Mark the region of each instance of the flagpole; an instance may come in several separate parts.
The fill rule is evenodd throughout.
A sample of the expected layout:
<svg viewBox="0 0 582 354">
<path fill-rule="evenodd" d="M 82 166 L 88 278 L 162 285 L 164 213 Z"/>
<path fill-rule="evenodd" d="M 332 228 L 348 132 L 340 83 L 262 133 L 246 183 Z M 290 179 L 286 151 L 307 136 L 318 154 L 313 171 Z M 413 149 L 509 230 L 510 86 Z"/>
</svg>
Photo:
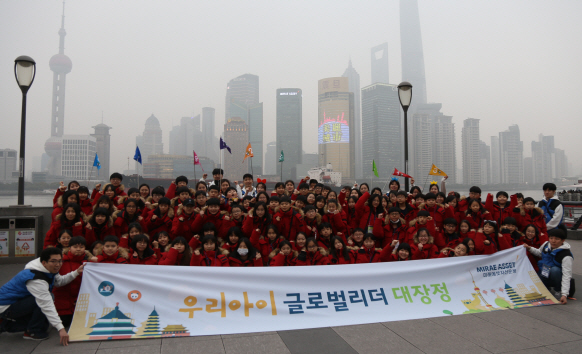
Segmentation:
<svg viewBox="0 0 582 354">
<path fill-rule="evenodd" d="M 425 180 L 425 182 L 424 182 L 422 191 L 424 192 L 424 189 L 429 176 L 430 176 L 430 171 L 428 175 L 427 173 L 427 178 Z"/>
<path fill-rule="evenodd" d="M 87 181 L 87 186 L 89 186 L 89 183 L 90 177 L 92 174 L 93 167 L 92 165 L 90 173 L 88 178 L 89 178 Z"/>
<path fill-rule="evenodd" d="M 196 181 L 197 180 L 196 175 L 196 167 L 195 169 L 196 164 L 194 162 L 194 180 Z"/>
<path fill-rule="evenodd" d="M 220 147 L 219 154 L 219 169 L 223 170 L 222 163 L 222 157 L 223 151 L 222 147 Z M 219 195 L 221 192 L 221 181 L 222 177 L 220 177 L 219 180 Z M 222 174 L 219 175 L 222 176 Z M 222 138 L 221 139 L 222 141 Z"/>
<path fill-rule="evenodd" d="M 251 162 L 250 160 L 251 166 L 251 174 L 253 175 L 253 179 L 254 179 L 254 175 L 252 163 L 252 157 L 250 158 Z"/>
</svg>

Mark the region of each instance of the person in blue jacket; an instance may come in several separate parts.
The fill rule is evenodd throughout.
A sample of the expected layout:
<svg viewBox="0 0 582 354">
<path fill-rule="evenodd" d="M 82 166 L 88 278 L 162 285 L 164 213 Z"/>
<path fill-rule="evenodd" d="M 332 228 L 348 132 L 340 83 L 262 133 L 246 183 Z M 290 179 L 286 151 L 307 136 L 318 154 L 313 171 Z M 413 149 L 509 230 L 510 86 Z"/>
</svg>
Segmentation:
<svg viewBox="0 0 582 354">
<path fill-rule="evenodd" d="M 83 265 L 76 270 L 62 276 L 58 273 L 62 265 L 62 249 L 54 247 L 50 247 L 43 250 L 40 257 L 28 263 L 22 271 L 0 288 L 0 332 L 24 332 L 23 338 L 38 341 L 48 339 L 48 329 L 49 323 L 59 331 L 61 345 L 68 345 L 69 337 L 56 310 L 51 293 L 53 288 L 67 285 L 83 272 Z"/>
<path fill-rule="evenodd" d="M 563 205 L 555 194 L 557 189 L 556 185 L 553 183 L 545 183 L 543 186 L 544 198 L 538 202 L 537 208 L 538 207 L 543 210 L 545 218 L 547 229 L 549 231 L 558 227 L 563 224 L 564 212 Z"/>
</svg>

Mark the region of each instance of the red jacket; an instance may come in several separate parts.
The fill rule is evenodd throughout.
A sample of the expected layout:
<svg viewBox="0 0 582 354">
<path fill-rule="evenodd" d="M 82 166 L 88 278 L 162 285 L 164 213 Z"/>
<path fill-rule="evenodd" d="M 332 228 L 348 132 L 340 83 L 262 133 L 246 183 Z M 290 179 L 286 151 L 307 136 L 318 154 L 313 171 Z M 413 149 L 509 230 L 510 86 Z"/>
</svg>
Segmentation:
<svg viewBox="0 0 582 354">
<path fill-rule="evenodd" d="M 540 208 L 536 207 L 533 209 L 528 211 L 523 208 L 514 208 L 513 213 L 514 218 L 517 220 L 518 227 L 521 232 L 524 232 L 527 225 L 532 224 L 536 226 L 540 232 L 540 233 L 547 234 L 547 228 L 545 220 L 544 212 Z"/>
<path fill-rule="evenodd" d="M 74 225 L 67 221 L 63 221 L 65 217 L 62 214 L 57 216 L 56 220 L 51 223 L 51 226 L 44 239 L 43 250 L 50 246 L 56 246 L 58 243 L 58 238 L 59 234 L 62 229 L 69 229 L 72 233 L 71 237 L 80 236 L 85 236 L 85 228 L 84 223 L 82 219 L 79 219 L 80 225 Z"/>
<path fill-rule="evenodd" d="M 329 265 L 329 258 L 327 257 L 327 253 L 324 249 L 320 248 L 319 250 L 314 253 L 305 251 L 300 252 L 296 259 L 296 266 L 322 265 Z"/>
<path fill-rule="evenodd" d="M 272 241 L 267 237 L 262 235 L 255 230 L 252 235 L 250 239 L 251 243 L 260 253 L 262 257 L 262 261 L 266 266 L 269 262 L 269 257 L 270 253 L 276 249 L 280 249 L 279 244 L 285 239 L 281 236 L 277 237 L 276 239 Z"/>
<path fill-rule="evenodd" d="M 382 250 L 378 248 L 374 248 L 368 249 L 364 248 L 358 250 L 357 252 L 356 261 L 355 263 L 371 263 L 382 262 L 381 258 L 381 254 Z"/>
<path fill-rule="evenodd" d="M 307 238 L 312 237 L 317 238 L 318 233 L 317 232 L 317 228 L 318 226 L 321 222 L 321 216 L 317 213 L 316 212 L 316 217 L 310 220 L 306 217 L 304 217 L 305 229 L 305 233 Z"/>
<path fill-rule="evenodd" d="M 127 263 L 127 258 L 128 256 L 127 251 L 122 248 L 118 248 L 120 249 L 112 255 L 110 256 L 109 256 L 104 253 L 97 255 L 98 261 L 96 262 L 101 263 L 108 263 L 115 264 L 119 263 L 123 264 Z"/>
<path fill-rule="evenodd" d="M 431 236 L 432 236 L 436 239 L 440 231 L 437 232 L 434 224 L 433 220 L 427 220 L 427 224 L 419 224 L 417 219 L 411 221 L 411 222 L 407 232 L 406 239 L 400 239 L 399 242 L 405 242 L 411 245 L 414 243 L 413 239 L 418 230 L 422 228 L 426 228 Z"/>
<path fill-rule="evenodd" d="M 155 209 L 148 217 L 146 221 L 146 226 L 148 231 L 151 235 L 155 235 L 160 232 L 164 231 L 169 233 L 171 239 L 173 240 L 176 236 L 171 233 L 172 227 L 172 218 L 174 214 L 173 210 L 169 209 L 167 213 L 162 216 L 159 209 Z M 156 219 L 154 221 L 153 216 L 156 215 Z"/>
<path fill-rule="evenodd" d="M 53 292 L 55 300 L 54 302 L 59 316 L 70 315 L 74 314 L 74 312 L 82 280 L 82 274 L 80 274 L 70 283 L 62 287 L 54 287 Z M 58 273 L 62 276 L 78 269 L 82 264 L 88 261 L 91 256 L 91 254 L 87 252 L 79 256 L 75 256 L 68 250 L 64 250 L 62 258 L 63 263 Z"/>
<path fill-rule="evenodd" d="M 134 256 L 133 253 L 129 256 L 129 264 L 153 265 L 157 265 L 159 260 L 156 255 L 156 253 L 149 247 L 144 250 L 144 253 L 143 258 L 139 258 L 139 256 Z"/>
<path fill-rule="evenodd" d="M 466 215 L 464 219 L 468 221 L 471 226 L 471 229 L 473 229 L 477 230 L 483 227 L 485 221 L 488 220 L 492 220 L 492 216 L 489 212 L 485 211 L 484 213 L 479 212 L 475 213 L 472 212 Z"/>
<path fill-rule="evenodd" d="M 512 233 L 507 229 L 502 229 L 500 230 L 501 236 L 498 236 L 499 248 L 499 250 L 503 250 L 518 246 L 522 244 L 520 241 L 521 237 L 523 236 L 520 232 L 516 230 L 516 231 Z"/>
<path fill-rule="evenodd" d="M 328 256 L 329 260 L 329 264 L 355 264 L 356 262 L 357 256 L 357 252 L 355 252 L 350 250 L 348 251 L 349 255 L 349 260 L 345 259 L 342 252 L 337 252 L 337 258 L 332 256 L 331 254 Z"/>
<path fill-rule="evenodd" d="M 459 225 L 461 221 L 465 218 L 466 214 L 466 213 L 459 210 L 458 205 L 456 209 L 449 205 L 449 207 L 445 208 L 444 209 L 445 213 L 444 215 L 445 219 L 448 218 L 453 218 L 457 221 L 457 225 Z"/>
<path fill-rule="evenodd" d="M 545 234 L 540 234 L 539 237 L 535 237 L 531 240 L 526 237 L 525 235 L 520 239 L 520 243 L 522 244 L 526 244 L 532 247 L 539 249 L 544 243 L 548 241 L 548 236 Z M 528 251 L 529 252 L 526 252 L 531 263 L 536 272 L 539 271 L 538 262 L 540 259 L 538 258 Z"/>
<path fill-rule="evenodd" d="M 90 199 L 86 199 L 82 201 L 80 201 L 81 212 L 82 211 L 85 215 L 89 216 L 92 215 L 93 211 L 93 205 L 91 200 Z"/>
<path fill-rule="evenodd" d="M 493 195 L 489 193 L 487 197 L 485 205 L 485 209 L 489 211 L 491 219 L 496 221 L 499 226 L 503 225 L 503 221 L 508 217 L 513 217 L 513 210 L 517 205 L 517 197 L 514 195 L 511 196 L 511 202 L 504 207 L 500 207 L 497 201 L 493 202 Z"/>
<path fill-rule="evenodd" d="M 171 247 L 170 247 L 168 251 L 163 253 L 162 254 L 161 258 L 158 262 L 159 265 L 166 265 L 177 266 L 181 265 L 182 260 L 184 256 L 184 253 L 179 253 L 175 248 Z"/>
<path fill-rule="evenodd" d="M 409 224 L 412 220 L 416 218 L 418 212 L 418 208 L 414 207 L 412 207 L 409 203 L 405 203 L 405 209 L 401 209 L 400 205 L 396 205 L 396 206 L 400 211 L 401 218 L 403 218 L 406 222 L 406 224 Z"/>
<path fill-rule="evenodd" d="M 191 230 L 196 234 L 201 234 L 203 229 L 203 225 L 209 222 L 214 224 L 216 228 L 217 232 L 216 236 L 221 240 L 225 240 L 228 230 L 232 224 L 230 221 L 225 219 L 226 212 L 219 212 L 215 214 L 210 214 L 207 209 L 204 209 L 204 214 L 198 214 L 195 219 L 191 226 Z"/>
<path fill-rule="evenodd" d="M 148 231 L 145 221 L 145 219 L 139 220 L 139 216 L 129 221 L 129 217 L 125 210 L 121 210 L 123 211 L 118 212 L 117 217 L 114 223 L 115 234 L 119 239 L 123 235 L 128 233 L 128 227 L 130 223 L 137 222 L 140 224 L 144 233 L 147 233 Z M 140 214 L 135 214 L 138 216 Z"/>
<path fill-rule="evenodd" d="M 403 242 L 407 239 L 407 232 L 408 228 L 405 219 L 400 218 L 399 223 L 394 224 L 390 221 L 388 215 L 384 220 L 380 219 L 376 219 L 374 226 L 373 233 L 377 240 L 376 242 L 376 246 L 382 248 L 390 244 L 393 240 L 397 239 Z"/>
<path fill-rule="evenodd" d="M 287 240 L 294 241 L 298 232 L 305 232 L 305 224 L 302 217 L 301 213 L 294 208 L 290 208 L 287 212 L 283 212 L 280 208 L 277 208 L 277 212 L 273 217 L 273 222 L 277 227 L 280 235 L 286 238 Z"/>
<path fill-rule="evenodd" d="M 238 259 L 234 257 L 228 257 L 229 265 L 231 267 L 262 267 L 263 265 L 262 259 L 256 259 L 258 258 L 252 259 L 248 259 L 244 261 Z"/>
<path fill-rule="evenodd" d="M 197 216 L 197 215 L 194 211 L 191 215 L 186 214 L 182 207 L 180 207 L 177 212 L 173 219 L 172 224 L 170 235 L 173 235 L 174 238 L 179 236 L 183 237 L 188 241 L 190 241 L 195 233 L 192 225 Z"/>
<path fill-rule="evenodd" d="M 348 232 L 347 220 L 346 216 L 344 212 L 340 210 L 336 214 L 327 213 L 322 216 L 322 222 L 326 222 L 331 224 L 332 228 L 333 234 L 337 235 L 339 232 L 343 235 L 349 235 Z"/>
<path fill-rule="evenodd" d="M 357 201 L 356 206 L 357 217 L 359 220 L 359 227 L 363 229 L 366 234 L 368 232 L 368 228 L 373 229 L 377 216 L 366 203 L 370 196 L 369 192 L 365 192 Z M 380 204 L 378 208 L 381 208 L 381 204 Z"/>
<path fill-rule="evenodd" d="M 481 232 L 477 232 L 472 237 L 475 243 L 475 255 L 492 254 L 498 252 L 498 245 L 495 239 L 494 235 L 486 235 Z M 487 245 L 483 242 L 488 241 L 491 243 Z"/>
<path fill-rule="evenodd" d="M 88 249 L 95 241 L 100 240 L 102 241 L 106 236 L 111 235 L 116 235 L 115 230 L 113 226 L 113 220 L 100 227 L 92 227 L 88 222 L 85 226 L 85 237 L 87 245 Z"/>
<path fill-rule="evenodd" d="M 280 253 L 279 253 L 272 258 L 270 262 L 270 266 L 295 266 L 296 264 L 296 256 L 293 252 L 286 256 Z"/>
<path fill-rule="evenodd" d="M 248 216 L 245 219 L 242 230 L 244 235 L 249 238 L 251 237 L 253 232 L 257 229 L 261 229 L 260 234 L 266 236 L 266 229 L 272 221 L 265 217 L 260 218 L 252 215 L 252 212 L 249 212 Z"/>
<path fill-rule="evenodd" d="M 429 207 L 426 203 L 422 205 L 421 204 L 420 210 L 425 210 L 429 212 L 431 217 L 432 217 L 436 228 L 440 231 L 443 229 L 443 222 L 445 218 L 445 213 L 444 208 L 443 208 L 437 204 L 433 207 Z"/>
<path fill-rule="evenodd" d="M 411 246 L 412 260 L 427 259 L 436 258 L 438 254 L 438 247 L 434 244 L 424 244 L 421 250 L 417 244 L 412 243 L 414 244 L 409 245 Z"/>
<path fill-rule="evenodd" d="M 452 249 L 454 249 L 462 242 L 464 238 L 459 234 L 457 233 L 451 235 L 446 233 L 441 233 L 439 238 L 438 239 L 438 243 L 436 237 L 435 239 L 435 243 L 439 249 L 439 251 L 443 249 L 448 247 Z"/>
<path fill-rule="evenodd" d="M 207 266 L 222 267 L 226 267 L 230 266 L 229 261 L 227 255 L 222 254 L 220 247 L 218 252 L 214 251 L 200 251 L 200 255 L 193 254 L 191 259 L 190 266 Z"/>
</svg>

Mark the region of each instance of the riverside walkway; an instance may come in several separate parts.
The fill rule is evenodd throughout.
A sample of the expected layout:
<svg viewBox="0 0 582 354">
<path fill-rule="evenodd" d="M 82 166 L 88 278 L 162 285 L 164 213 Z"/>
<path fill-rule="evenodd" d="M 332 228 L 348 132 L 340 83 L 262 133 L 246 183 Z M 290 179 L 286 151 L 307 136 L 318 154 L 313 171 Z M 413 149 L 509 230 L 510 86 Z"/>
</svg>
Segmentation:
<svg viewBox="0 0 582 354">
<path fill-rule="evenodd" d="M 58 333 L 53 329 L 49 339 L 41 342 L 22 340 L 22 334 L 10 334 L 4 333 L 0 335 L 0 353 L 29 354 L 71 353 L 76 354 L 168 354 L 172 353 L 207 354 L 241 354 L 284 353 L 301 354 L 306 353 L 329 354 L 358 353 L 469 353 L 473 354 L 488 353 L 525 353 L 529 354 L 574 353 L 582 351 L 582 290 L 578 295 L 580 301 L 569 301 L 567 305 L 557 305 L 487 313 L 337 327 L 259 333 L 160 339 L 101 341 L 72 343 L 67 347 L 60 346 Z M 0 265 L 0 285 L 4 284 L 23 268 L 22 264 Z M 573 273 L 580 289 L 582 282 L 582 262 L 575 260 Z M 569 240 L 574 255 L 582 255 L 582 241 Z"/>
</svg>

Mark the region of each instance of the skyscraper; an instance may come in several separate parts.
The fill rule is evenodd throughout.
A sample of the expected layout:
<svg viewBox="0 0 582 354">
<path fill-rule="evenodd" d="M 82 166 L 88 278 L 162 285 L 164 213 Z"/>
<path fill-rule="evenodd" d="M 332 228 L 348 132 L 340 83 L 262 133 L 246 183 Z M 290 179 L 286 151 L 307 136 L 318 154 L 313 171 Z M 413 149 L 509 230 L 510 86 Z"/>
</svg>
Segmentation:
<svg viewBox="0 0 582 354">
<path fill-rule="evenodd" d="M 348 77 L 334 77 L 318 80 L 318 151 L 320 158 L 320 166 L 326 166 L 330 162 L 334 171 L 341 172 L 343 178 L 351 179 L 355 178 L 355 148 L 354 95 L 350 90 Z"/>
<path fill-rule="evenodd" d="M 282 88 L 276 90 L 276 121 L 277 125 L 276 136 L 276 151 L 284 150 L 285 156 L 285 160 L 282 173 L 284 180 L 295 179 L 296 173 L 296 165 L 302 163 L 302 90 L 297 88 Z"/>
<path fill-rule="evenodd" d="M 477 185 L 481 184 L 481 171 L 480 150 L 479 127 L 479 119 L 469 118 L 463 121 L 464 125 L 462 131 L 462 144 L 463 166 L 463 183 L 467 185 Z"/>
<path fill-rule="evenodd" d="M 411 104 L 411 108 L 419 104 L 423 104 L 427 103 L 426 83 L 424 63 L 422 39 L 417 0 L 400 0 L 400 25 L 402 69 L 402 80 L 410 82 L 413 87 L 413 95 Z"/>
<path fill-rule="evenodd" d="M 230 105 L 232 102 L 237 101 L 247 106 L 252 106 L 259 103 L 259 78 L 257 75 L 249 74 L 243 74 L 229 81 L 227 85 L 225 111 L 225 123 L 232 117 L 239 116 L 229 111 L 231 110 Z"/>
<path fill-rule="evenodd" d="M 96 137 L 85 135 L 64 135 L 62 138 L 62 150 L 61 154 L 62 158 L 62 170 L 60 175 L 78 180 L 85 180 L 94 179 L 97 175 L 97 169 L 92 169 L 96 151 Z M 109 176 L 107 174 L 106 180 Z"/>
<path fill-rule="evenodd" d="M 500 152 L 499 137 L 495 136 L 491 136 L 491 178 L 492 176 L 491 184 L 497 184 L 501 183 L 501 169 L 500 158 L 501 154 Z"/>
<path fill-rule="evenodd" d="M 61 27 L 58 32 L 59 36 L 59 53 L 51 57 L 49 64 L 50 68 L 53 73 L 52 107 L 51 116 L 51 137 L 45 142 L 45 151 L 49 156 L 48 171 L 49 175 L 60 175 L 61 171 L 61 161 L 62 137 L 64 133 L 65 94 L 66 75 L 72 70 L 72 62 L 69 57 L 64 54 L 66 32 L 64 28 L 64 3 L 61 23 Z"/>
<path fill-rule="evenodd" d="M 523 151 L 523 143 L 520 138 L 520 131 L 518 125 L 512 125 L 505 131 L 499 133 L 499 158 L 501 183 L 524 183 Z"/>
<path fill-rule="evenodd" d="M 263 172 L 264 175 L 277 175 L 277 163 L 278 159 L 277 150 L 277 142 L 271 142 L 267 144 Z"/>
<path fill-rule="evenodd" d="M 17 177 L 13 176 L 13 172 L 18 172 L 17 165 L 17 151 L 12 149 L 0 149 L 0 182 L 5 183 L 13 182 L 17 181 Z"/>
<path fill-rule="evenodd" d="M 481 170 L 480 168 L 481 181 L 480 185 L 486 185 L 490 183 L 491 177 L 490 179 L 491 167 L 491 150 L 489 146 L 484 142 L 480 140 L 480 162 Z"/>
<path fill-rule="evenodd" d="M 90 135 L 95 138 L 96 142 L 96 153 L 98 154 L 101 165 L 101 168 L 98 173 L 100 177 L 103 176 L 106 180 L 110 175 L 110 137 L 109 130 L 112 128 L 102 123 L 92 127 L 95 133 Z"/>
<path fill-rule="evenodd" d="M 379 45 L 371 48 L 371 84 L 380 83 L 389 84 L 389 72 L 388 49 L 388 43 L 383 43 Z"/>
<path fill-rule="evenodd" d="M 353 67 L 350 59 L 347 68 L 342 76 L 348 78 L 349 92 L 353 93 L 354 97 L 353 120 L 355 155 L 355 178 L 361 178 L 363 174 L 362 155 L 362 140 L 360 100 L 360 78 L 358 73 Z"/>
<path fill-rule="evenodd" d="M 403 169 L 403 164 L 402 160 L 403 154 L 400 107 L 397 90 L 396 86 L 383 83 L 375 83 L 362 89 L 362 131 L 365 138 L 362 143 L 363 161 L 363 178 L 371 178 L 373 174 L 372 168 L 373 160 L 377 167 L 380 178 L 389 178 L 392 174 L 394 168 Z"/>
<path fill-rule="evenodd" d="M 555 155 L 555 178 L 559 179 L 563 177 L 568 176 L 569 172 L 568 167 L 568 161 L 564 150 L 556 148 L 554 149 Z"/>
<path fill-rule="evenodd" d="M 243 163 L 246 148 L 249 140 L 248 125 L 244 120 L 238 117 L 232 117 L 224 126 L 224 141 L 228 144 L 231 149 L 232 153 L 229 153 L 225 148 L 224 152 L 224 162 L 224 177 L 231 181 L 240 180 L 244 174 L 249 172 L 248 163 Z"/>
<path fill-rule="evenodd" d="M 202 130 L 204 141 L 204 148 L 200 155 L 205 156 L 218 162 L 218 152 L 217 154 L 218 142 L 215 133 L 215 109 L 211 107 L 202 107 Z"/>
<path fill-rule="evenodd" d="M 554 149 L 555 151 L 554 136 L 545 136 L 541 133 L 538 138 L 538 142 L 532 142 L 532 155 L 533 161 L 534 183 L 543 183 L 550 182 L 555 175 L 553 159 Z"/>
<path fill-rule="evenodd" d="M 263 102 L 250 106 L 249 107 L 249 120 L 248 124 L 249 134 L 248 141 L 251 143 L 254 155 L 250 163 L 252 162 L 252 170 L 255 175 L 262 175 L 263 173 L 263 140 Z"/>
<path fill-rule="evenodd" d="M 136 143 L 140 149 L 141 154 L 143 162 L 146 162 L 149 155 L 158 155 L 163 154 L 162 131 L 158 119 L 152 114 L 146 121 L 144 130 L 143 135 L 136 138 Z"/>
<path fill-rule="evenodd" d="M 180 121 L 180 125 L 174 127 L 170 133 L 170 154 L 176 155 L 193 156 L 193 151 L 195 151 L 202 156 L 207 157 L 201 153 L 205 149 L 204 140 L 205 140 L 201 129 L 201 119 L 200 115 L 192 117 L 182 117 Z"/>
</svg>

